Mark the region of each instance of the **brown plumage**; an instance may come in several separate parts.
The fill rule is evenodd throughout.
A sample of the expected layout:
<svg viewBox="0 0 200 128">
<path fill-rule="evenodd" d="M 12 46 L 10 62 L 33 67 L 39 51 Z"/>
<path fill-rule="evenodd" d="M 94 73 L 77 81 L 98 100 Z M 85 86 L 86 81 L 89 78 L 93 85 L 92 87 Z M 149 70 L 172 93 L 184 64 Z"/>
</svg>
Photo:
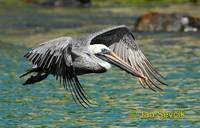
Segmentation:
<svg viewBox="0 0 200 128">
<path fill-rule="evenodd" d="M 135 38 L 129 29 L 126 26 L 122 25 L 107 29 L 105 29 L 100 31 L 81 38 L 62 37 L 55 39 L 49 41 L 42 44 L 38 47 L 28 52 L 25 56 L 27 59 L 33 63 L 34 67 L 24 74 L 22 76 L 26 75 L 33 72 L 39 73 L 35 76 L 32 76 L 24 83 L 29 84 L 38 82 L 44 79 L 50 74 L 54 75 L 58 79 L 59 79 L 61 84 L 70 91 L 75 101 L 78 101 L 83 107 L 87 107 L 92 103 L 89 101 L 85 91 L 81 85 L 79 81 L 77 76 L 89 73 L 102 73 L 106 71 L 110 68 L 110 64 L 112 64 L 127 72 L 134 76 L 138 77 L 141 84 L 144 88 L 148 88 L 154 91 L 161 90 L 163 89 L 159 85 L 167 85 L 159 79 L 162 77 L 155 69 L 150 62 L 144 55 L 135 42 Z"/>
</svg>

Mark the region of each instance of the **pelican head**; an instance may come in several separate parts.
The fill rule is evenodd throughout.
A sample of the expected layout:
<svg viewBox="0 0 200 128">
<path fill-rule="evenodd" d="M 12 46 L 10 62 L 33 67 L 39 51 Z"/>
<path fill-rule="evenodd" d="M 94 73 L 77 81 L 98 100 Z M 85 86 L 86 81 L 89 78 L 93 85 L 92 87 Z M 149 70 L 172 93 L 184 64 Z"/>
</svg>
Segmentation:
<svg viewBox="0 0 200 128">
<path fill-rule="evenodd" d="M 143 79 L 145 78 L 140 72 L 134 69 L 127 63 L 117 55 L 113 52 L 112 52 L 110 48 L 102 44 L 93 44 L 95 45 L 90 45 L 89 48 L 90 52 L 102 60 L 103 60 L 103 63 L 101 62 L 98 63 L 103 67 L 108 70 L 109 69 L 111 68 L 111 64 L 112 64 L 129 73 L 137 77 L 139 77 Z"/>
</svg>

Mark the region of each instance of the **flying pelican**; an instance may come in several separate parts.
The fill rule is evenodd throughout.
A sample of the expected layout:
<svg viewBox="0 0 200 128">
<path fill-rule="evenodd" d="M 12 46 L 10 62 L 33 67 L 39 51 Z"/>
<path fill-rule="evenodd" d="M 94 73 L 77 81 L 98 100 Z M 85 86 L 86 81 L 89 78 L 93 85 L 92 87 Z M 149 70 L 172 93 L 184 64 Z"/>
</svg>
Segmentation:
<svg viewBox="0 0 200 128">
<path fill-rule="evenodd" d="M 154 91 L 161 90 L 163 89 L 159 85 L 167 85 L 161 81 L 162 76 L 152 65 L 139 48 L 135 42 L 135 38 L 129 29 L 124 25 L 120 25 L 93 33 L 87 36 L 81 38 L 63 37 L 58 38 L 42 43 L 39 47 L 35 48 L 28 52 L 25 56 L 33 65 L 33 67 L 19 77 L 27 76 L 26 75 L 35 71 L 36 75 L 29 77 L 23 85 L 32 84 L 41 81 L 51 74 L 61 81 L 59 83 L 63 84 L 64 88 L 69 90 L 73 98 L 76 102 L 80 104 L 84 107 L 90 106 L 91 102 L 85 92 L 79 81 L 77 76 L 90 73 L 101 73 L 105 72 L 111 68 L 111 64 L 116 66 L 130 74 L 134 76 L 139 78 L 139 81 L 144 88 L 148 88 Z"/>
</svg>

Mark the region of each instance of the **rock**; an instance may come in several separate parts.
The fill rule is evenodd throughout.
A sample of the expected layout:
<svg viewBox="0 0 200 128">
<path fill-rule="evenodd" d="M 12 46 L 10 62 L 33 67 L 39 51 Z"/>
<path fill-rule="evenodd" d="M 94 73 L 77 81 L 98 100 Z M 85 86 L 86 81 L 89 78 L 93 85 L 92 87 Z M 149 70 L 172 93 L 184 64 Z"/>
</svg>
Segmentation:
<svg viewBox="0 0 200 128">
<path fill-rule="evenodd" d="M 24 0 L 25 2 L 29 4 L 42 6 L 49 7 L 90 7 L 92 4 L 91 0 L 41 0 L 43 1 L 37 0 Z"/>
<path fill-rule="evenodd" d="M 175 13 L 168 14 L 166 13 L 153 12 L 149 12 L 138 18 L 135 24 L 134 30 L 137 31 L 166 31 L 170 32 L 185 31 L 185 32 L 190 31 L 196 31 L 200 30 L 200 19 L 196 17 L 194 17 L 187 15 Z"/>
<path fill-rule="evenodd" d="M 183 16 L 181 20 L 181 22 L 183 26 L 183 31 L 187 32 L 190 31 L 200 31 L 200 18 L 196 17 L 188 16 Z"/>
</svg>

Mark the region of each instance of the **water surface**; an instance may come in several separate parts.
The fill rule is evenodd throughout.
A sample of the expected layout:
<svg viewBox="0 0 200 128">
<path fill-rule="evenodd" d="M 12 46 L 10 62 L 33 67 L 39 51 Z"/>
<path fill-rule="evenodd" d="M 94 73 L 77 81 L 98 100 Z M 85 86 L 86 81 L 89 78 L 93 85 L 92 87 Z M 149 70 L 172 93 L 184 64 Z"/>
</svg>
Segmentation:
<svg viewBox="0 0 200 128">
<path fill-rule="evenodd" d="M 200 97 L 199 80 L 200 72 L 200 48 L 199 33 L 139 33 L 133 32 L 140 46 L 146 55 L 160 72 L 164 75 L 169 86 L 165 87 L 163 92 L 154 92 L 150 90 L 143 89 L 137 81 L 137 79 L 115 67 L 109 72 L 101 74 L 90 74 L 78 77 L 88 93 L 97 104 L 97 105 L 85 110 L 79 105 L 75 104 L 69 92 L 65 91 L 53 77 L 51 77 L 39 83 L 29 86 L 22 86 L 23 79 L 17 77 L 26 70 L 30 65 L 22 56 L 30 49 L 30 45 L 35 46 L 37 44 L 29 44 L 28 38 L 32 42 L 39 42 L 51 37 L 57 37 L 61 35 L 74 34 L 78 32 L 78 36 L 95 30 L 99 28 L 109 26 L 112 24 L 127 24 L 131 26 L 131 20 L 134 20 L 134 16 L 126 15 L 114 15 L 109 19 L 101 21 L 100 19 L 101 15 L 95 17 L 96 12 L 87 14 L 87 10 L 84 16 L 75 17 L 69 18 L 75 26 L 69 27 L 70 21 L 65 23 L 65 18 L 57 15 L 56 19 L 49 16 L 49 18 L 55 20 L 50 22 L 50 26 L 44 22 L 48 17 L 44 17 L 33 23 L 34 16 L 28 20 L 29 16 L 20 17 L 25 21 L 22 23 L 18 21 L 14 22 L 10 21 L 13 17 L 5 17 L 1 16 L 0 18 L 6 20 L 1 22 L 9 21 L 6 30 L 0 32 L 4 33 L 5 37 L 13 37 L 13 39 L 9 38 L 1 41 L 0 50 L 0 110 L 0 127 L 123 127 L 166 127 L 170 125 L 172 127 L 200 127 Z M 161 110 L 168 112 L 179 110 L 185 112 L 184 118 L 180 119 L 140 119 L 140 112 L 144 111 L 147 112 L 158 111 Z M 89 22 L 90 17 L 86 15 L 93 15 L 93 20 L 98 22 L 88 25 L 88 28 L 83 26 Z M 63 19 L 63 25 L 51 25 L 58 22 L 61 23 Z M 107 13 L 101 13 L 105 17 L 110 18 Z M 81 22 L 84 18 L 88 21 Z M 6 26 L 0 26 L 4 30 Z M 54 30 L 54 27 L 58 29 L 60 26 L 59 30 Z M 45 30 L 50 27 L 51 30 Z M 78 27 L 82 27 L 79 31 Z M 14 30 L 10 31 L 11 27 Z"/>
</svg>

